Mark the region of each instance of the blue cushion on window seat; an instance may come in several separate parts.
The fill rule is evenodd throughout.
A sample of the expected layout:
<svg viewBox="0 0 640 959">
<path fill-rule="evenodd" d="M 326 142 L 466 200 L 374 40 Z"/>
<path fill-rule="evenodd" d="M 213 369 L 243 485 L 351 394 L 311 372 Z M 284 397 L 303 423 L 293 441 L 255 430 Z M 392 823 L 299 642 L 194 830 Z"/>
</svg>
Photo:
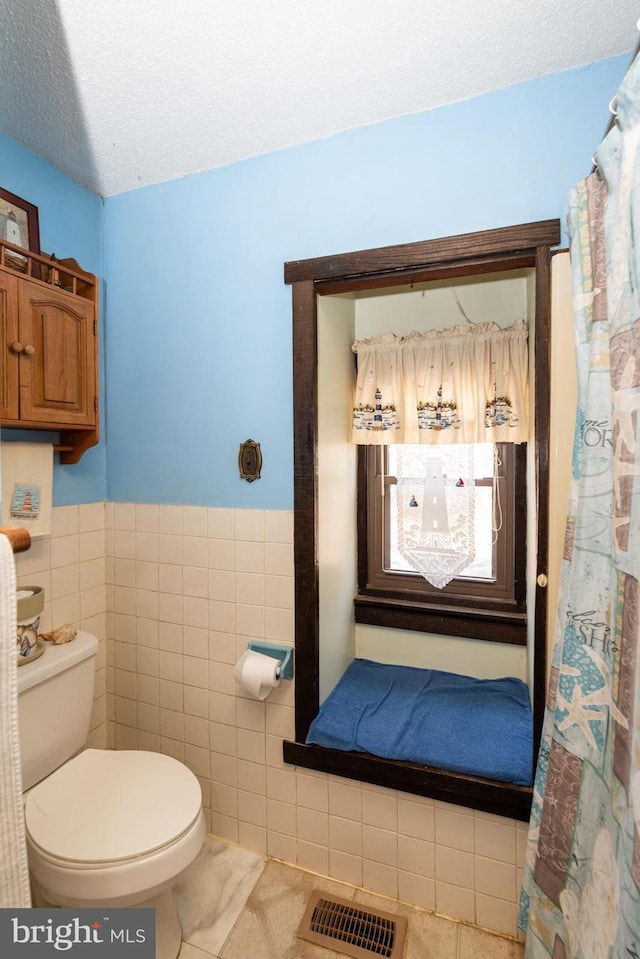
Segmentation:
<svg viewBox="0 0 640 959">
<path fill-rule="evenodd" d="M 364 659 L 355 659 L 320 708 L 319 714 L 311 724 L 306 742 L 342 750 L 370 753 L 379 757 L 405 761 L 521 785 L 531 785 L 533 770 L 533 725 L 528 687 L 518 678 L 481 679 L 435 670 L 383 664 Z"/>
</svg>

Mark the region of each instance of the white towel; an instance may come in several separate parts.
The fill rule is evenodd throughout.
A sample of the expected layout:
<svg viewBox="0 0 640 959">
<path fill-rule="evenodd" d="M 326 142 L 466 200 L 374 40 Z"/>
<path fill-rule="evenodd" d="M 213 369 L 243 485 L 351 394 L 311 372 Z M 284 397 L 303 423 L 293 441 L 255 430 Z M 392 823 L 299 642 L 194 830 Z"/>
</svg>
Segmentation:
<svg viewBox="0 0 640 959">
<path fill-rule="evenodd" d="M 17 695 L 16 630 L 16 581 L 13 551 L 7 538 L 0 534 L 0 908 L 30 907 L 31 903 L 25 833 L 18 728 Z"/>
</svg>

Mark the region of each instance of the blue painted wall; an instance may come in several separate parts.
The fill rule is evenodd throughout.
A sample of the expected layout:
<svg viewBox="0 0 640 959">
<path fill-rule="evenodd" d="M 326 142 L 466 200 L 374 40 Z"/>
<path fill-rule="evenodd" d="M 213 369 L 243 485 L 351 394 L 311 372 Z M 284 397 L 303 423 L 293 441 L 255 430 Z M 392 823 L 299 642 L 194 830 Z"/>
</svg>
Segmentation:
<svg viewBox="0 0 640 959">
<path fill-rule="evenodd" d="M 350 131 L 330 138 L 105 200 L 105 252 L 108 281 L 108 496 L 115 501 L 163 502 L 225 507 L 292 508 L 292 407 L 291 292 L 283 283 L 284 261 L 419 240 L 566 215 L 568 189 L 590 171 L 591 157 L 606 127 L 609 104 L 630 58 L 621 57 L 543 78 L 440 109 Z M 238 478 L 238 445 L 248 437 L 262 443 L 264 477 L 250 485 Z"/>
<path fill-rule="evenodd" d="M 102 441 L 75 466 L 54 468 L 55 505 L 104 499 L 277 509 L 292 507 L 291 293 L 282 280 L 285 260 L 413 241 L 565 215 L 568 189 L 587 172 L 607 121 L 607 107 L 630 59 L 626 56 L 533 81 L 444 108 L 351 131 L 320 141 L 101 201 L 42 160 L 0 133 L 0 184 L 39 207 L 42 248 L 59 256 L 74 255 L 84 267 L 104 278 L 100 321 L 106 345 L 101 355 Z M 248 437 L 261 442 L 264 460 L 262 479 L 250 485 L 238 478 L 238 445 Z"/>
<path fill-rule="evenodd" d="M 100 277 L 104 277 L 103 246 L 104 229 L 103 224 L 104 210 L 102 200 L 8 137 L 0 133 L 0 186 L 38 206 L 41 249 L 62 258 L 73 256 L 84 269 Z M 98 446 L 84 454 L 79 464 L 71 466 L 54 465 L 54 506 L 99 501 L 106 498 L 106 455 L 104 438 Z M 1 432 L 3 440 L 28 439 L 52 440 L 51 434 L 46 434 L 5 429 Z M 100 379 L 103 387 L 105 380 L 102 349 Z"/>
</svg>

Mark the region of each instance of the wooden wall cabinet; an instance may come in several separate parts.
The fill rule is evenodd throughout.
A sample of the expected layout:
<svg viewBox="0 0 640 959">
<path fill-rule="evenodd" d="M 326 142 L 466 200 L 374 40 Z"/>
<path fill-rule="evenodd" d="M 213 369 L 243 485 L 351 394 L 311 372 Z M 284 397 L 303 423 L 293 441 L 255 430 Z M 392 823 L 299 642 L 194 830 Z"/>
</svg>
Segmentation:
<svg viewBox="0 0 640 959">
<path fill-rule="evenodd" d="M 95 276 L 84 272 L 74 260 L 53 261 L 45 256 L 30 255 L 26 274 L 6 266 L 3 247 L 0 242 L 0 349 L 3 359 L 0 375 L 0 422 L 2 426 L 26 429 L 53 430 L 60 433 L 60 442 L 54 446 L 60 453 L 60 461 L 66 464 L 78 462 L 84 451 L 99 442 L 98 390 L 97 283 Z M 32 263 L 38 263 L 40 279 L 33 277 Z"/>
</svg>

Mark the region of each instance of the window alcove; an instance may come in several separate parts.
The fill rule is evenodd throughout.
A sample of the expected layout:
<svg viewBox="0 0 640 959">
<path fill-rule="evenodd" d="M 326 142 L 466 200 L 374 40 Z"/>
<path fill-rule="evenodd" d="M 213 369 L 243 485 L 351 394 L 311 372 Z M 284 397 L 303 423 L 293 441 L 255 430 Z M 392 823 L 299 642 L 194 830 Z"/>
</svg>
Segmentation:
<svg viewBox="0 0 640 959">
<path fill-rule="evenodd" d="M 460 284 L 482 279 L 525 277 L 533 318 L 530 328 L 532 442 L 527 445 L 528 523 L 526 646 L 511 645 L 507 630 L 502 649 L 527 656 L 527 674 L 532 697 L 535 757 L 541 735 L 547 675 L 547 587 L 549 528 L 550 333 L 551 281 L 551 249 L 561 241 L 558 219 L 476 233 L 286 263 L 285 282 L 293 287 L 295 644 L 296 668 L 295 705 L 295 741 L 283 742 L 284 762 L 526 821 L 529 817 L 532 788 L 354 752 L 306 744 L 306 735 L 321 703 L 353 657 L 353 649 L 331 645 L 341 633 L 355 629 L 354 601 L 358 593 L 356 492 L 358 479 L 357 455 L 343 431 L 343 443 L 327 443 L 347 463 L 344 474 L 329 475 L 323 466 L 323 425 L 342 407 L 352 379 L 353 301 L 380 293 Z M 433 633 L 464 636 L 464 614 L 456 610 L 448 628 L 446 608 L 438 614 L 441 624 L 429 626 Z M 331 330 L 329 338 L 346 356 L 341 370 L 333 366 L 326 347 L 325 327 Z M 422 628 L 411 612 L 406 624 L 415 640 Z M 463 661 L 449 671 L 465 673 Z M 351 544 L 342 556 L 341 543 Z M 368 624 L 376 623 L 374 610 Z M 378 624 L 388 627 L 383 615 Z"/>
</svg>

